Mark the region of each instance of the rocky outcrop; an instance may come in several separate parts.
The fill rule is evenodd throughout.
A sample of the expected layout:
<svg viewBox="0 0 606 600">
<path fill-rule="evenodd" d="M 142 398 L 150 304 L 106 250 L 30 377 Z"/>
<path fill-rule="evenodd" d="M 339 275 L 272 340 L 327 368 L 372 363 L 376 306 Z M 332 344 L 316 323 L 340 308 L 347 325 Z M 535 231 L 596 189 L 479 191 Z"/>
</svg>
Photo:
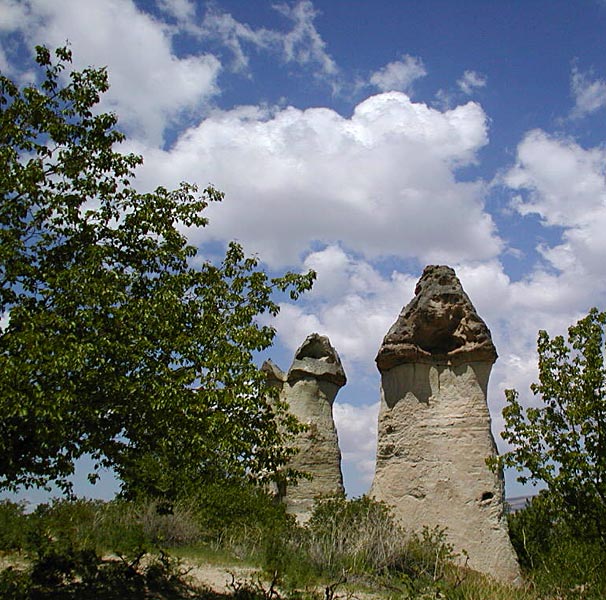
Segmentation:
<svg viewBox="0 0 606 600">
<path fill-rule="evenodd" d="M 263 366 L 269 384 L 280 388 L 280 399 L 288 403 L 290 412 L 302 423 L 307 425 L 307 430 L 299 434 L 295 442 L 298 452 L 290 461 L 289 467 L 310 475 L 312 479 L 301 479 L 297 485 L 288 485 L 286 489 L 281 491 L 288 512 L 296 516 L 300 523 L 309 519 L 315 498 L 320 495 L 344 493 L 341 465 L 341 457 L 332 410 L 334 400 L 339 390 L 346 382 L 346 377 L 338 355 L 327 337 L 314 333 L 307 337 L 296 353 L 288 373 L 284 373 L 271 361 L 266 361 Z"/>
<path fill-rule="evenodd" d="M 414 298 L 403 310 L 385 337 L 376 359 L 382 382 L 376 466 L 371 495 L 390 504 L 407 529 L 414 530 L 426 525 L 447 528 L 447 537 L 457 551 L 467 552 L 469 567 L 504 580 L 514 580 L 519 577 L 519 569 L 508 535 L 504 513 L 503 480 L 486 466 L 486 458 L 496 453 L 486 398 L 489 375 L 497 354 L 487 326 L 477 313 L 452 269 L 444 266 L 428 266 L 417 285 Z"/>
</svg>

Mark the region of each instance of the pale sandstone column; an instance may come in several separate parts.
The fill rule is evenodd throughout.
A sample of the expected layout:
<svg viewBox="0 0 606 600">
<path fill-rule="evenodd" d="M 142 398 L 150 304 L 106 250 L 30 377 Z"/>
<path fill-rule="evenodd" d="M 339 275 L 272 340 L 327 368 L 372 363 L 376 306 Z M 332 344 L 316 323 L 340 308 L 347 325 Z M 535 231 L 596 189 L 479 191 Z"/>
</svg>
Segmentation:
<svg viewBox="0 0 606 600">
<path fill-rule="evenodd" d="M 403 310 L 385 337 L 376 359 L 382 380 L 375 479 L 372 484 L 371 495 L 388 503 L 408 530 L 420 530 L 424 525 L 446 527 L 449 541 L 459 553 L 464 549 L 469 555 L 468 567 L 504 580 L 513 581 L 520 577 L 519 568 L 508 536 L 504 508 L 502 476 L 492 473 L 485 459 L 496 454 L 486 397 L 489 375 L 497 354 L 487 327 L 478 315 L 452 269 L 444 266 L 427 266 L 417 285 L 414 298 Z"/>
<path fill-rule="evenodd" d="M 267 361 L 262 367 L 268 377 L 268 383 L 280 387 L 280 399 L 288 403 L 290 412 L 309 428 L 297 437 L 295 444 L 299 451 L 289 463 L 289 467 L 311 475 L 311 480 L 301 479 L 297 485 L 289 485 L 282 493 L 288 512 L 296 516 L 297 520 L 302 523 L 309 519 L 315 498 L 320 495 L 344 493 L 341 465 L 341 455 L 332 410 L 333 402 L 339 390 L 347 381 L 338 355 L 327 337 L 315 333 L 308 336 L 296 353 L 288 374 L 283 373 L 273 362 Z"/>
</svg>

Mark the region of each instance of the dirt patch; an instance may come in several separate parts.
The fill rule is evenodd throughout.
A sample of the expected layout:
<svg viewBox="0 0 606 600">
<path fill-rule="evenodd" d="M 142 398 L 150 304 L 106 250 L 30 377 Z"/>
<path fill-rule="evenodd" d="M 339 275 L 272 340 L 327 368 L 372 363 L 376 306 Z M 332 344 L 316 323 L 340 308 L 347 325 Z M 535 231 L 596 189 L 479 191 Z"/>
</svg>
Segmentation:
<svg viewBox="0 0 606 600">
<path fill-rule="evenodd" d="M 253 567 L 235 566 L 224 566 L 208 564 L 193 564 L 188 561 L 181 561 L 181 567 L 196 586 L 206 587 L 217 593 L 229 593 L 234 591 L 234 587 L 245 582 L 256 580 L 261 576 L 261 571 Z"/>
</svg>

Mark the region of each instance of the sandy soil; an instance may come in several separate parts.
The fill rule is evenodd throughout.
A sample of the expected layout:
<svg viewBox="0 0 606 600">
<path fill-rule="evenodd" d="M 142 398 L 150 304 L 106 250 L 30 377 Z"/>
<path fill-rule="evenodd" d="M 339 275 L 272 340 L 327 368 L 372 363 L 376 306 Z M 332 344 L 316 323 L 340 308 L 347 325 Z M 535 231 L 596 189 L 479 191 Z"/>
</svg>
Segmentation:
<svg viewBox="0 0 606 600">
<path fill-rule="evenodd" d="M 186 577 L 190 578 L 197 586 L 203 586 L 219 593 L 228 593 L 232 592 L 245 582 L 258 581 L 260 576 L 260 571 L 252 567 L 234 566 L 227 566 L 208 564 L 193 564 L 188 561 L 181 561 L 181 568 L 187 573 Z"/>
</svg>

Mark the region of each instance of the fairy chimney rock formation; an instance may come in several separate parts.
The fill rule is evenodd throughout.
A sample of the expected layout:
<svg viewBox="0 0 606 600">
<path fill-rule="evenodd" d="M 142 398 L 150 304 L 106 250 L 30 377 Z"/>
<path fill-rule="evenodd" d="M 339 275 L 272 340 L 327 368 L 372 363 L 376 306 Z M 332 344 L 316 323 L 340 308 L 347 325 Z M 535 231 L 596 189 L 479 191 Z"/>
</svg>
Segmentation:
<svg viewBox="0 0 606 600">
<path fill-rule="evenodd" d="M 280 491 L 289 513 L 294 514 L 300 523 L 309 519 L 315 498 L 320 495 L 344 493 L 341 465 L 341 457 L 332 410 L 334 400 L 339 390 L 347 381 L 339 356 L 327 337 L 314 333 L 309 335 L 296 352 L 293 362 L 287 374 L 283 372 L 271 361 L 266 361 L 261 369 L 266 373 L 268 384 L 280 388 L 280 399 L 288 403 L 290 412 L 302 423 L 307 425 L 307 430 L 298 435 L 295 444 L 299 451 L 289 462 L 289 467 L 311 475 L 311 480 L 301 479 L 297 484 Z"/>
<path fill-rule="evenodd" d="M 408 530 L 419 530 L 425 525 L 447 528 L 447 539 L 459 553 L 464 550 L 469 554 L 468 566 L 503 580 L 513 581 L 519 578 L 519 568 L 509 539 L 504 511 L 504 493 L 502 476 L 492 472 L 486 465 L 486 458 L 496 454 L 486 397 L 489 376 L 497 354 L 488 329 L 464 291 L 453 269 L 446 266 L 427 266 L 416 287 L 414 298 L 403 310 L 385 337 L 376 359 L 382 382 L 375 478 L 370 495 L 389 504 Z"/>
</svg>

